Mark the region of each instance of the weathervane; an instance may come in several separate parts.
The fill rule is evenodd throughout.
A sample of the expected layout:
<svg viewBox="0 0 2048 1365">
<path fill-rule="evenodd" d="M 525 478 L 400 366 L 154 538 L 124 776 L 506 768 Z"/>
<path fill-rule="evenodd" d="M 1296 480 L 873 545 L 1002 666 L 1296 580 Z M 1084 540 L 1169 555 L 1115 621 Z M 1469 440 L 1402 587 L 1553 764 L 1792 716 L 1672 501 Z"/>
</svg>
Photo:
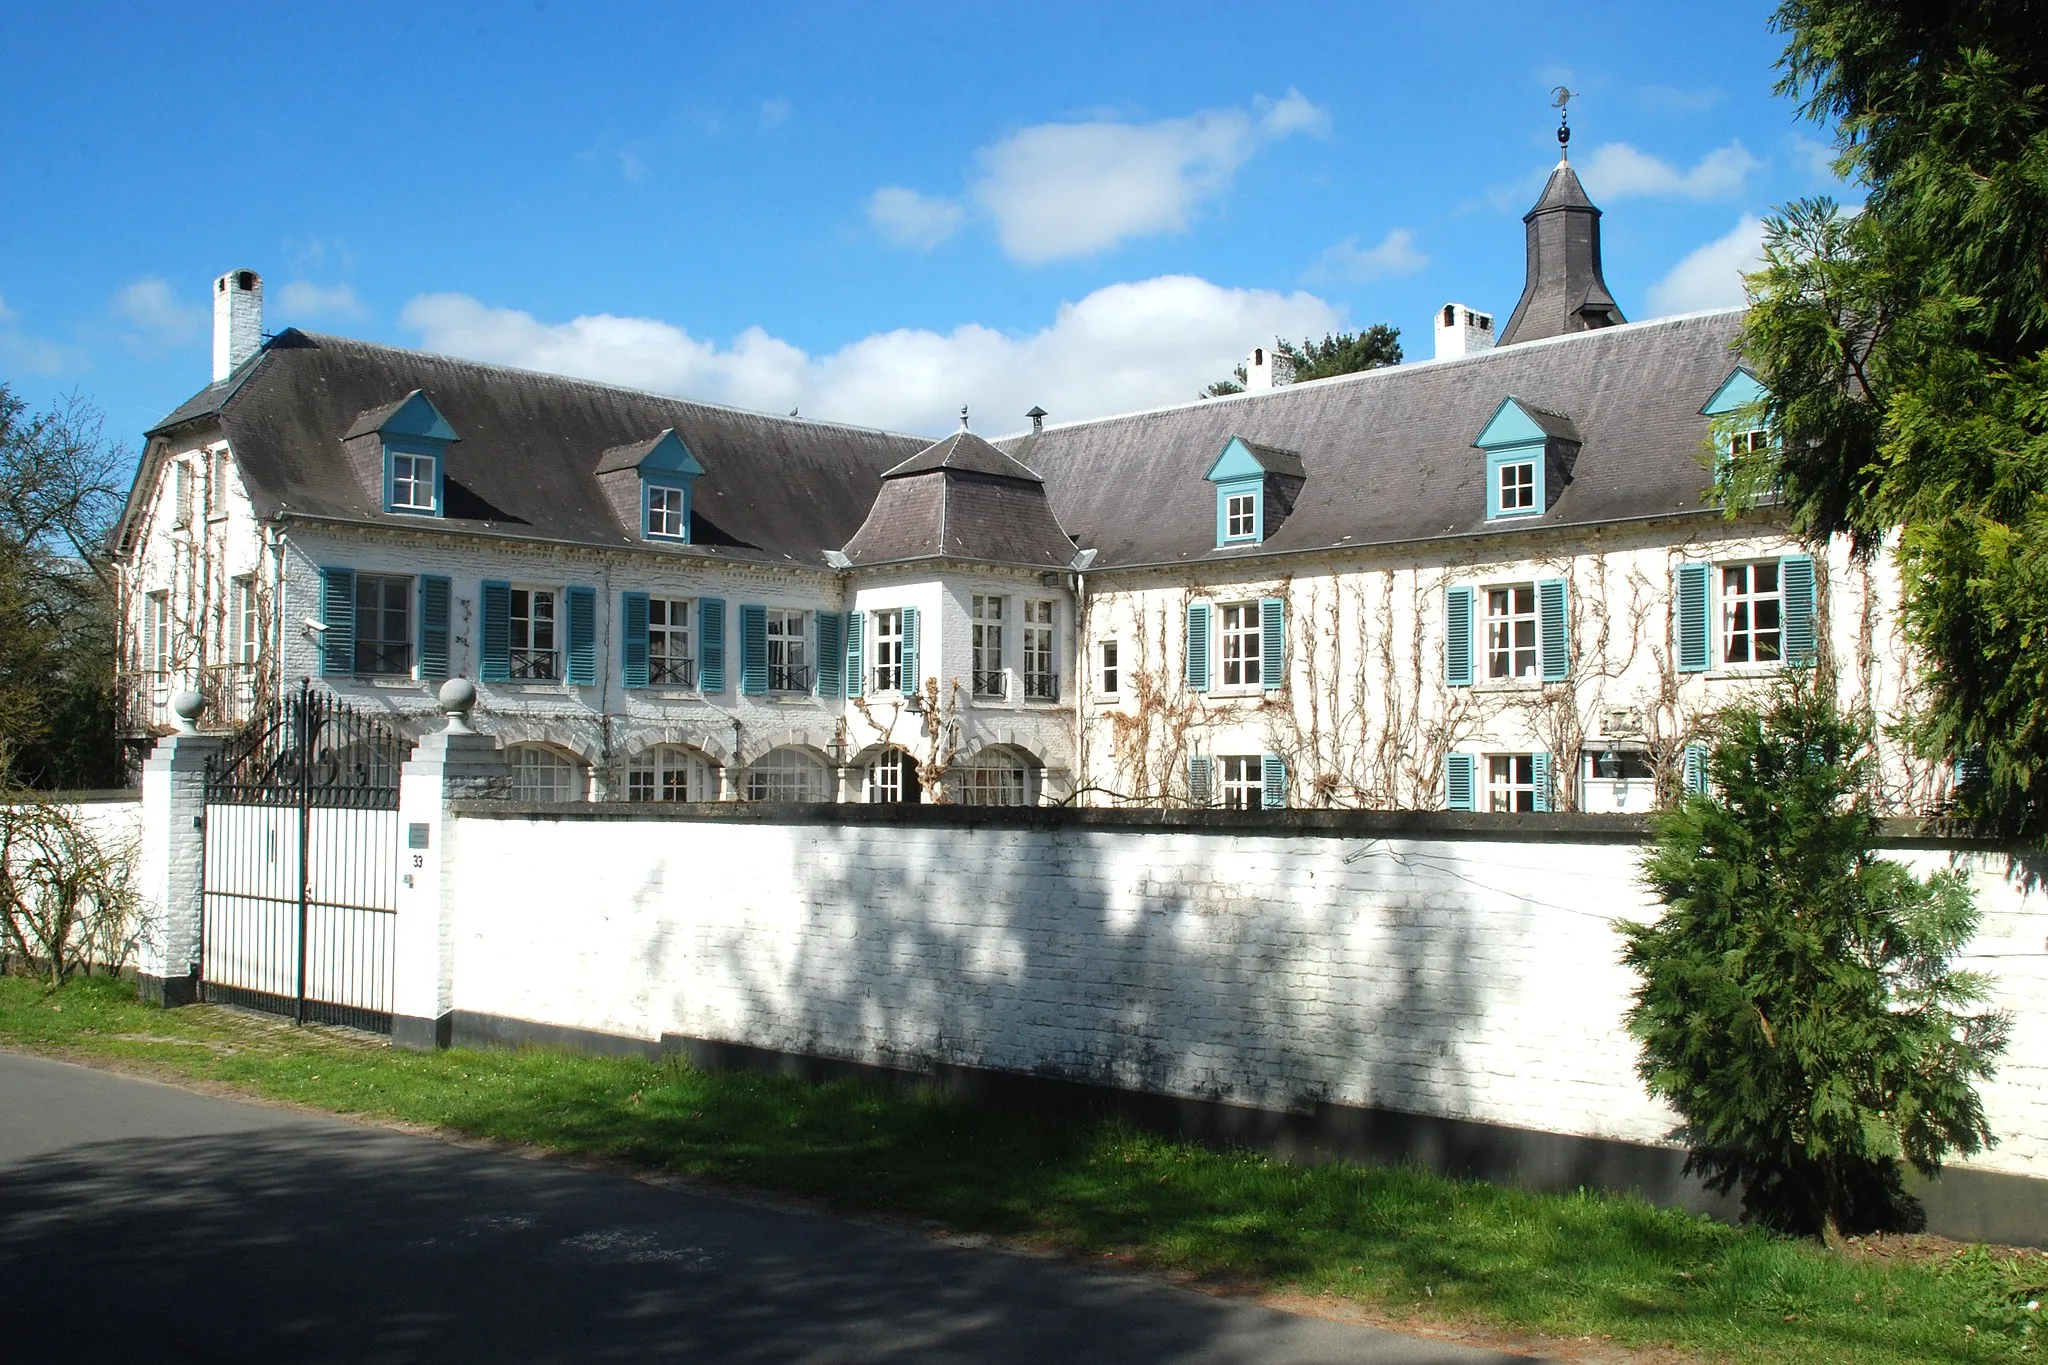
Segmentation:
<svg viewBox="0 0 2048 1365">
<path fill-rule="evenodd" d="M 969 420 L 969 408 L 964 404 L 960 411 L 960 423 L 962 432 L 968 430 Z"/>
<path fill-rule="evenodd" d="M 1561 160 L 1568 161 L 1568 146 L 1570 139 L 1567 108 L 1569 101 L 1576 94 L 1563 85 L 1553 88 L 1551 103 L 1560 113 L 1560 125 L 1556 136 L 1560 144 Z"/>
</svg>

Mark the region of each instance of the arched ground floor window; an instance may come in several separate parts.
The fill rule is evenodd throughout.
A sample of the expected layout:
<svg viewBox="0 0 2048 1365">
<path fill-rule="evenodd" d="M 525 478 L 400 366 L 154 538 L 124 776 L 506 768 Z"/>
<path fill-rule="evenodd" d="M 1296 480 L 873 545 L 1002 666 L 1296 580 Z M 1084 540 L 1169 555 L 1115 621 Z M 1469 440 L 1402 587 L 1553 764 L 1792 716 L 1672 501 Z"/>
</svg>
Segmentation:
<svg viewBox="0 0 2048 1365">
<path fill-rule="evenodd" d="M 783 746 L 770 750 L 747 767 L 743 789 L 746 800 L 768 802 L 819 802 L 832 800 L 829 770 L 823 761 L 806 750 L 792 746 Z"/>
<path fill-rule="evenodd" d="M 627 800 L 637 802 L 707 802 L 718 800 L 718 768 L 702 752 L 684 745 L 656 745 L 644 750 L 632 760 L 627 773 Z"/>
<path fill-rule="evenodd" d="M 919 803 L 922 799 L 922 789 L 917 761 L 907 752 L 898 748 L 884 749 L 866 768 L 865 800 L 870 803 Z"/>
<path fill-rule="evenodd" d="M 1020 806 L 1034 803 L 1036 792 L 1037 766 L 1023 752 L 1007 746 L 997 745 L 984 748 L 954 770 L 954 782 L 959 800 L 966 805 L 993 806 Z"/>
<path fill-rule="evenodd" d="M 548 745 L 531 743 L 507 746 L 506 754 L 512 777 L 512 796 L 514 800 L 529 802 L 561 802 L 586 800 L 588 792 L 588 769 L 582 762 Z"/>
</svg>

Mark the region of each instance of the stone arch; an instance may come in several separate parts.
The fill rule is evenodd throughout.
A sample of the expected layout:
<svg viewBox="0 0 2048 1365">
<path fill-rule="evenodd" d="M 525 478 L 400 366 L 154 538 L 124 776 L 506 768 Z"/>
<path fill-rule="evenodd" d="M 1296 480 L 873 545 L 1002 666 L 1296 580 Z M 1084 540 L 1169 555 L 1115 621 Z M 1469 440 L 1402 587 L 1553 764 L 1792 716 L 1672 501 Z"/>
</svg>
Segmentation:
<svg viewBox="0 0 2048 1365">
<path fill-rule="evenodd" d="M 736 786 L 742 799 L 752 801 L 829 802 L 835 799 L 833 765 L 821 750 L 805 744 L 783 744 L 771 747 L 752 758 L 737 778 Z"/>
<path fill-rule="evenodd" d="M 1009 742 L 984 743 L 957 763 L 948 775 L 948 782 L 957 800 L 966 805 L 1019 806 L 1036 804 L 1043 798 L 1044 762 L 1031 750 L 1023 745 Z"/>
<path fill-rule="evenodd" d="M 619 767 L 624 780 L 618 784 L 615 793 L 630 801 L 671 801 L 706 802 L 719 800 L 719 775 L 722 764 L 698 746 L 680 743 L 655 742 L 643 745 L 625 757 Z"/>
<path fill-rule="evenodd" d="M 505 746 L 504 756 L 511 779 L 511 793 L 514 800 L 541 802 L 558 801 L 587 801 L 590 796 L 591 765 L 579 755 L 565 746 L 544 740 L 518 741 Z"/>
</svg>

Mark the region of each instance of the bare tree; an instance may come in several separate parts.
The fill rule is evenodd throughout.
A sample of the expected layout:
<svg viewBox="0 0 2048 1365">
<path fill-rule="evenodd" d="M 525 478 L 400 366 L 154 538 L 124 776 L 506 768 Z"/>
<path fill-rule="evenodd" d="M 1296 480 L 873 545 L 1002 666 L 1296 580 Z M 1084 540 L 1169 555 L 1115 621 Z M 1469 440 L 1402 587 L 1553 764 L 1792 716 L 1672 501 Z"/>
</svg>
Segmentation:
<svg viewBox="0 0 2048 1365">
<path fill-rule="evenodd" d="M 40 798 L 26 791 L 0 789 L 0 953 L 55 984 L 82 970 L 118 971 L 132 952 L 137 931 L 136 902 L 131 880 L 134 849 L 110 846 L 98 837 L 77 809 Z"/>
</svg>

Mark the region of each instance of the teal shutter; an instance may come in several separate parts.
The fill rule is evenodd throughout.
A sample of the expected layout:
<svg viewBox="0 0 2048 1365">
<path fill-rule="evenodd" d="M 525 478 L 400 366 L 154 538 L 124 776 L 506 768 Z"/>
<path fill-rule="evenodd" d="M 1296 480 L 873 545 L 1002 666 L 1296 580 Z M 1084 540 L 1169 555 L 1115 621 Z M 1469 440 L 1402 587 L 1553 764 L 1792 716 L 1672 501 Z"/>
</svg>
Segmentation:
<svg viewBox="0 0 2048 1365">
<path fill-rule="evenodd" d="M 1213 787 L 1212 780 L 1213 759 L 1208 756 L 1200 755 L 1190 755 L 1187 760 L 1187 773 L 1190 805 L 1205 807 L 1211 803 Z"/>
<path fill-rule="evenodd" d="M 700 598 L 698 605 L 699 665 L 698 669 L 699 691 L 709 694 L 722 693 L 725 689 L 725 604 L 722 599 Z"/>
<path fill-rule="evenodd" d="M 482 584 L 481 641 L 479 676 L 485 682 L 502 682 L 510 679 L 510 590 L 508 582 L 486 581 Z"/>
<path fill-rule="evenodd" d="M 1676 639 L 1678 669 L 1682 672 L 1705 672 L 1710 666 L 1708 618 L 1709 570 L 1706 564 L 1679 564 L 1675 571 Z"/>
<path fill-rule="evenodd" d="M 444 576 L 422 575 L 419 580 L 419 657 L 421 678 L 430 681 L 444 680 L 450 676 L 450 619 L 451 580 Z"/>
<path fill-rule="evenodd" d="M 1283 598 L 1269 597 L 1260 600 L 1262 688 L 1266 690 L 1277 690 L 1285 686 L 1286 677 L 1285 605 Z"/>
<path fill-rule="evenodd" d="M 845 682 L 844 673 L 845 655 L 842 631 L 844 619 L 838 612 L 817 612 L 816 619 L 818 664 L 815 690 L 819 697 L 838 698 L 844 696 Z"/>
<path fill-rule="evenodd" d="M 1533 795 L 1534 809 L 1539 812 L 1550 812 L 1555 807 L 1555 800 L 1552 755 L 1540 752 L 1531 756 Z"/>
<path fill-rule="evenodd" d="M 1476 759 L 1472 754 L 1452 753 L 1445 757 L 1445 804 L 1448 811 L 1472 811 L 1475 807 Z"/>
<path fill-rule="evenodd" d="M 1817 658 L 1816 615 L 1816 581 L 1814 561 L 1807 555 L 1783 556 L 1779 561 L 1779 577 L 1783 608 L 1783 637 L 1785 662 L 1791 666 L 1802 667 L 1814 664 Z"/>
<path fill-rule="evenodd" d="M 1707 771 L 1708 749 L 1704 743 L 1694 742 L 1684 746 L 1682 757 L 1682 786 L 1686 795 L 1703 795 L 1708 791 Z"/>
<path fill-rule="evenodd" d="M 1209 691 L 1211 649 L 1210 644 L 1210 628 L 1211 606 L 1204 602 L 1188 603 L 1186 615 L 1186 642 L 1185 679 L 1188 689 L 1195 692 Z"/>
<path fill-rule="evenodd" d="M 866 692 L 864 665 L 864 613 L 851 611 L 845 618 L 845 695 L 849 698 L 864 697 Z"/>
<path fill-rule="evenodd" d="M 1263 807 L 1267 809 L 1284 809 L 1287 805 L 1287 776 L 1285 760 L 1281 755 L 1267 754 L 1262 757 Z"/>
<path fill-rule="evenodd" d="M 572 685 L 591 686 L 597 682 L 597 662 L 595 604 L 595 590 L 587 586 L 569 586 L 565 591 L 567 628 L 566 655 L 566 681 Z"/>
<path fill-rule="evenodd" d="M 352 676 L 354 669 L 355 598 L 355 572 L 352 568 L 322 567 L 321 572 L 321 621 L 325 628 L 321 634 L 321 676 Z"/>
<path fill-rule="evenodd" d="M 922 676 L 920 662 L 920 645 L 921 633 L 919 608 L 905 607 L 902 611 L 902 669 L 901 690 L 906 694 L 922 691 Z"/>
<path fill-rule="evenodd" d="M 649 640 L 649 594 L 642 592 L 628 592 L 621 595 L 621 676 L 624 687 L 647 687 L 650 681 Z"/>
<path fill-rule="evenodd" d="M 746 696 L 764 695 L 768 690 L 768 677 L 764 606 L 757 604 L 742 604 L 739 609 L 740 651 L 740 694 Z"/>
<path fill-rule="evenodd" d="M 1474 589 L 1468 585 L 1446 588 L 1445 601 L 1445 680 L 1447 685 L 1456 687 L 1471 686 L 1473 682 L 1473 623 Z"/>
<path fill-rule="evenodd" d="M 1542 680 L 1546 682 L 1565 681 L 1570 675 L 1570 661 L 1567 581 L 1562 579 L 1547 579 L 1537 581 L 1539 625 Z"/>
</svg>

